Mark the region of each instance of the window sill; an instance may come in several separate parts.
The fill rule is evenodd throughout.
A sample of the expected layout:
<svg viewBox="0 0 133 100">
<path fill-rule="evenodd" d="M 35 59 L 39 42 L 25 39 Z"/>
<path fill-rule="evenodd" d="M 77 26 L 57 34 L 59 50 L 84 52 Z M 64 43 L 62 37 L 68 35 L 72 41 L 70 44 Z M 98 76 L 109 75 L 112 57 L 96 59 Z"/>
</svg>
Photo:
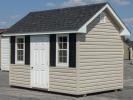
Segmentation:
<svg viewBox="0 0 133 100">
<path fill-rule="evenodd" d="M 23 65 L 24 66 L 26 64 L 22 63 L 16 63 L 14 64 L 10 64 L 13 65 L 17 65 L 18 67 L 18 65 L 22 66 Z"/>
<path fill-rule="evenodd" d="M 57 64 L 56 67 L 63 68 L 69 68 L 68 64 Z"/>
</svg>

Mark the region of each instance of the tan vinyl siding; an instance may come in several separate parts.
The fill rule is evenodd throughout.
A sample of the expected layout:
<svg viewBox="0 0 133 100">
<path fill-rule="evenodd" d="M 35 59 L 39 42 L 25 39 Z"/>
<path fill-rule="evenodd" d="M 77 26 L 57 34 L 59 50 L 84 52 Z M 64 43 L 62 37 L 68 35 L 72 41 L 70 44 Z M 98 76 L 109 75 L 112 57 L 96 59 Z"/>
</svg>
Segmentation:
<svg viewBox="0 0 133 100">
<path fill-rule="evenodd" d="M 26 87 L 30 87 L 30 66 L 28 65 L 16 65 L 12 64 L 10 67 L 10 71 L 9 75 L 10 81 L 10 85 L 15 86 Z"/>
<path fill-rule="evenodd" d="M 106 23 L 100 23 L 98 22 L 98 18 L 89 26 L 88 33 L 84 35 L 83 34 L 79 34 L 78 37 L 80 42 L 79 43 L 79 53 L 78 55 L 80 59 L 79 61 L 78 74 L 78 86 L 79 94 L 89 93 L 105 91 L 108 90 L 119 89 L 123 87 L 123 44 L 118 30 L 111 20 L 109 16 L 107 17 L 106 15 Z"/>
<path fill-rule="evenodd" d="M 77 37 L 76 48 L 76 56 L 77 54 L 76 59 L 76 68 L 71 68 L 63 66 L 61 67 L 62 66 L 58 67 L 60 66 L 52 67 L 50 67 L 49 74 L 50 74 L 49 77 L 49 91 L 59 92 L 62 93 L 73 94 L 78 95 L 78 88 L 77 90 L 78 84 L 78 79 L 77 81 L 78 77 L 78 72 L 79 58 L 78 53 L 79 55 L 79 42 Z"/>
<path fill-rule="evenodd" d="M 50 73 L 49 71 L 50 76 L 48 77 L 50 77 L 49 82 L 49 91 L 59 92 L 64 93 L 72 94 L 76 94 L 77 90 L 77 72 L 75 68 L 69 68 L 65 67 L 67 68 L 63 67 L 62 68 L 57 66 L 55 67 L 51 67 L 50 69 Z"/>
<path fill-rule="evenodd" d="M 129 56 L 130 52 L 129 54 L 130 50 L 129 52 L 129 47 L 125 42 L 124 44 L 124 58 L 125 60 L 129 60 L 130 54 Z"/>
</svg>

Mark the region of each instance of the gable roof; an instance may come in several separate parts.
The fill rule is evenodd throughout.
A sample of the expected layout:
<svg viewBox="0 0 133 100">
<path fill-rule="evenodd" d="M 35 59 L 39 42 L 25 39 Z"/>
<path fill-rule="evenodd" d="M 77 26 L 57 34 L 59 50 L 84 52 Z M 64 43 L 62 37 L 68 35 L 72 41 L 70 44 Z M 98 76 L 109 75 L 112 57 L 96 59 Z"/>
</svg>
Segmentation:
<svg viewBox="0 0 133 100">
<path fill-rule="evenodd" d="M 105 3 L 101 3 L 97 4 L 94 4 L 81 6 L 66 8 L 50 10 L 43 11 L 33 12 L 30 13 L 14 25 L 10 28 L 8 30 L 6 33 L 7 34 L 2 34 L 3 36 L 7 36 L 26 35 L 31 35 L 48 34 L 73 33 L 86 33 L 87 31 L 87 26 L 97 17 L 104 11 L 106 10 L 109 11 L 110 14 L 115 22 L 115 23 L 119 25 L 121 29 L 120 30 L 120 35 L 123 36 L 130 36 L 131 32 L 129 30 L 123 22 L 110 5 L 111 4 Z"/>
<path fill-rule="evenodd" d="M 66 8 L 58 9 L 43 11 L 33 12 L 29 13 L 29 14 L 14 25 L 10 28 L 8 29 L 7 33 L 18 33 L 41 32 L 61 31 L 66 31 L 77 30 L 91 18 L 103 7 L 107 4 L 105 3 L 100 3 L 98 4 L 93 4 L 89 5 L 81 6 Z"/>
</svg>

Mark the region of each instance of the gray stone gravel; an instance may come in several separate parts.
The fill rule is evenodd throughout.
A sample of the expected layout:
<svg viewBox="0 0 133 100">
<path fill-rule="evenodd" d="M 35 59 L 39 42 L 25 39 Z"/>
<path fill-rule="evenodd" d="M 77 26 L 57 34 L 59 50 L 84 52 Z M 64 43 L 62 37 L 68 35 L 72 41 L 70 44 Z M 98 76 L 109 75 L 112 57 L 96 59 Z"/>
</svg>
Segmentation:
<svg viewBox="0 0 133 100">
<path fill-rule="evenodd" d="M 14 88 L 9 86 L 8 83 L 9 85 L 8 76 L 8 72 L 1 72 L 0 70 L 0 100 L 133 100 L 133 66 L 129 61 L 125 61 L 124 66 L 125 64 L 124 71 L 124 89 L 121 91 L 114 92 L 114 91 L 102 93 L 97 94 L 89 95 L 82 97 L 75 97 L 67 95 L 56 94 L 47 92 L 36 91 L 24 89 Z"/>
</svg>

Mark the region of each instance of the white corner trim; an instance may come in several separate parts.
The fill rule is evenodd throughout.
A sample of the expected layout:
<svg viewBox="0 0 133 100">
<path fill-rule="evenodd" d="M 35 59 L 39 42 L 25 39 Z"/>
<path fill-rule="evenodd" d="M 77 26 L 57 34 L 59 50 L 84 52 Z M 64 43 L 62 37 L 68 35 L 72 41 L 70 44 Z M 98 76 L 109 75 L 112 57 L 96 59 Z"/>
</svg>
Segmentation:
<svg viewBox="0 0 133 100">
<path fill-rule="evenodd" d="M 87 28 L 87 24 L 88 25 L 101 13 L 106 9 L 108 9 L 116 19 L 120 24 L 123 28 L 123 30 L 120 35 L 124 36 L 122 35 L 126 36 L 130 36 L 131 33 L 130 32 L 120 19 L 113 10 L 110 6 L 109 4 L 106 4 L 103 8 L 96 13 L 92 18 L 81 27 L 78 31 L 82 33 L 86 33 L 87 31 L 86 26 Z"/>
<path fill-rule="evenodd" d="M 4 36 L 16 36 L 29 35 L 37 35 L 50 34 L 60 34 L 73 33 L 82 33 L 76 30 L 73 31 L 58 31 L 44 32 L 37 32 L 23 33 L 6 33 L 1 35 Z"/>
</svg>

